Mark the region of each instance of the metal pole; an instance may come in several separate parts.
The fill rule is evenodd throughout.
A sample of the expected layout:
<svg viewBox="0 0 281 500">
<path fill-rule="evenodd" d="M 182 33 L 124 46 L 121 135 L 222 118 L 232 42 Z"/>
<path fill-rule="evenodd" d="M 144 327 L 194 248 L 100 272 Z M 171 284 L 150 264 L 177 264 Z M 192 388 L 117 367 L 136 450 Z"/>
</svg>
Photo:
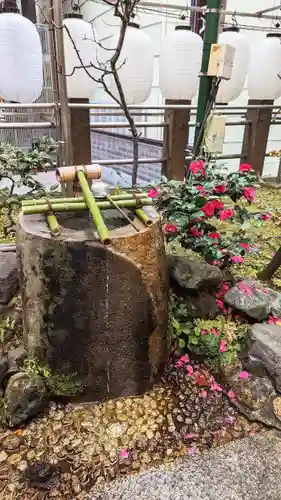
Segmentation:
<svg viewBox="0 0 281 500">
<path fill-rule="evenodd" d="M 60 116 L 61 138 L 63 142 L 62 152 L 63 156 L 61 164 L 64 165 L 73 165 L 72 156 L 71 134 L 70 125 L 70 117 L 68 104 L 67 89 L 65 73 L 64 48 L 63 37 L 63 21 L 62 4 L 61 0 L 51 0 L 53 9 L 53 19 L 55 27 L 55 47 L 56 59 L 58 70 L 58 87 L 60 106 Z"/>
<path fill-rule="evenodd" d="M 152 2 L 144 0 L 140 0 L 138 5 L 161 9 L 161 10 L 166 9 L 184 11 L 198 12 L 202 12 L 203 14 L 207 14 L 210 7 L 198 7 L 188 6 L 185 4 L 165 4 L 158 2 Z M 232 10 L 232 11 L 221 9 L 219 14 L 239 17 L 258 18 L 262 17 L 263 19 L 276 20 L 276 16 L 270 15 L 265 15 L 257 13 L 244 12 Z"/>
<path fill-rule="evenodd" d="M 260 10 L 254 13 L 258 16 L 263 16 L 263 14 L 274 11 L 280 9 L 281 9 L 281 4 L 277 5 L 279 6 L 276 6 Z"/>
<path fill-rule="evenodd" d="M 205 30 L 203 51 L 201 71 L 201 75 L 198 100 L 194 145 L 197 143 L 201 127 L 203 123 L 212 86 L 212 77 L 207 76 L 210 55 L 211 45 L 217 42 L 220 16 L 220 0 L 207 0 L 207 9 L 209 9 L 206 16 L 206 25 Z M 193 152 L 197 155 L 197 150 Z"/>
</svg>

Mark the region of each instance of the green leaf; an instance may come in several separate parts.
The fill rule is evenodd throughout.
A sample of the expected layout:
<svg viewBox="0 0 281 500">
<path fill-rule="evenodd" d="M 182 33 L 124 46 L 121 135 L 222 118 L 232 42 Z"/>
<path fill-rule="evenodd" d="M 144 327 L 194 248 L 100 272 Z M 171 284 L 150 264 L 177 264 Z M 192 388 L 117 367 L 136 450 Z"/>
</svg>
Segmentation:
<svg viewBox="0 0 281 500">
<path fill-rule="evenodd" d="M 205 197 L 200 196 L 196 198 L 195 203 L 197 208 L 201 208 L 205 205 L 207 200 L 206 199 Z"/>
<path fill-rule="evenodd" d="M 180 338 L 178 342 L 179 346 L 179 347 L 183 349 L 185 346 L 186 345 L 184 339 Z"/>
</svg>

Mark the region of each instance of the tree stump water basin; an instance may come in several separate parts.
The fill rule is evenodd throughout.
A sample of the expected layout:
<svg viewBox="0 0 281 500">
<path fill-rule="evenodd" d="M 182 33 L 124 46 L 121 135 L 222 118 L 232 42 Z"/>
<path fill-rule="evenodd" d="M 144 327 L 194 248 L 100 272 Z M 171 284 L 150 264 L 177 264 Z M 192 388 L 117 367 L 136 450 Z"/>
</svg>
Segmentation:
<svg viewBox="0 0 281 500">
<path fill-rule="evenodd" d="M 168 288 L 163 237 L 156 211 L 151 207 L 145 207 L 152 220 L 151 226 L 145 226 L 138 218 L 133 219 L 139 233 L 115 210 L 104 211 L 103 216 L 110 233 L 111 244 L 107 246 L 101 245 L 88 212 L 57 214 L 61 232 L 55 237 L 51 235 L 44 215 L 20 215 L 17 235 L 17 250 L 20 263 L 21 287 L 23 310 L 24 339 L 27 350 L 49 367 L 52 373 L 75 374 L 85 385 L 87 397 L 94 402 L 119 397 L 140 395 L 148 390 L 161 373 L 167 357 L 168 297 Z"/>
</svg>

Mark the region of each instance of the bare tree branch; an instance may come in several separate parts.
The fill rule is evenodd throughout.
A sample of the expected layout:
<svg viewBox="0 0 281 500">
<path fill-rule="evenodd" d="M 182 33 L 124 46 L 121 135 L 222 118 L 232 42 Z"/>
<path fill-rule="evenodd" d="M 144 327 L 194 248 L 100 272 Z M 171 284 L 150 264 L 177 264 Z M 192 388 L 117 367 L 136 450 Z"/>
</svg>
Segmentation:
<svg viewBox="0 0 281 500">
<path fill-rule="evenodd" d="M 120 19 L 120 29 L 119 36 L 116 48 L 105 48 L 102 43 L 96 40 L 95 34 L 93 34 L 95 43 L 104 50 L 112 52 L 112 56 L 108 61 L 102 62 L 97 60 L 95 63 L 91 62 L 85 65 L 78 48 L 67 26 L 66 25 L 58 26 L 52 21 L 51 25 L 53 29 L 65 29 L 80 64 L 74 67 L 70 74 L 63 74 L 69 77 L 73 75 L 77 69 L 83 69 L 89 78 L 103 86 L 105 92 L 121 107 L 128 122 L 132 136 L 133 148 L 133 158 L 132 181 L 134 187 L 137 183 L 138 163 L 139 141 L 139 135 L 133 118 L 129 109 L 119 75 L 120 70 L 127 61 L 119 62 L 126 34 L 127 29 L 131 20 L 134 16 L 134 11 L 140 0 L 118 0 L 114 1 L 106 0 L 102 0 L 103 3 L 112 7 L 114 11 L 114 15 Z M 118 95 L 117 97 L 109 88 L 106 78 L 111 75 L 115 83 Z M 50 25 L 50 21 L 39 4 L 39 0 L 33 0 L 38 6 L 47 24 Z M 100 77 L 95 77 L 90 70 L 94 69 L 100 73 Z M 62 69 L 56 60 L 57 71 L 62 74 Z"/>
</svg>

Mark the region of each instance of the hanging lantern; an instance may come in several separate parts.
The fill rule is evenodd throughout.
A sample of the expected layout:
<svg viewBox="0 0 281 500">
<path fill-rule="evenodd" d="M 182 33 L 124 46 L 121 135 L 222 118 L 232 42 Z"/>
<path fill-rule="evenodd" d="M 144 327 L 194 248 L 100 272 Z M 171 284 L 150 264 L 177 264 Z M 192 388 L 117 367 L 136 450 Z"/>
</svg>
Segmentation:
<svg viewBox="0 0 281 500">
<path fill-rule="evenodd" d="M 152 42 L 149 36 L 139 29 L 139 25 L 135 23 L 130 23 L 127 28 L 123 45 L 117 64 L 118 70 L 118 74 L 123 91 L 127 104 L 140 104 L 147 100 L 150 94 L 152 86 L 154 67 L 154 55 Z M 110 75 L 107 80 L 109 89 L 118 99 L 120 97 L 112 75 Z M 119 35 L 112 37 L 111 44 L 112 49 L 116 48 L 118 43 Z"/>
<path fill-rule="evenodd" d="M 0 15 L 0 59 L 1 63 L 0 82 L 0 94 L 3 99 L 7 101 L 12 101 L 20 103 L 30 103 L 38 99 L 42 91 L 43 85 L 43 68 L 42 49 L 39 34 L 34 24 L 26 18 L 21 15 L 16 7 L 6 9 L 2 9 Z"/>
<path fill-rule="evenodd" d="M 177 26 L 174 32 L 165 37 L 162 44 L 160 52 L 159 73 L 159 83 L 161 92 L 164 98 L 172 100 L 190 100 L 195 96 L 198 89 L 199 79 L 199 75 L 201 66 L 203 43 L 202 38 L 197 34 L 191 31 L 189 26 Z"/>
<path fill-rule="evenodd" d="M 244 87 L 249 65 L 250 53 L 250 49 L 248 41 L 243 35 L 239 33 L 239 29 L 235 27 L 227 28 L 219 35 L 219 44 L 227 44 L 233 47 L 235 50 L 231 80 L 224 80 L 220 83 L 218 92 L 216 102 L 222 104 L 226 104 L 238 98 Z"/>
<path fill-rule="evenodd" d="M 98 70 L 90 66 L 91 64 L 97 65 L 97 59 L 96 55 L 97 51 L 94 32 L 91 24 L 83 20 L 82 14 L 74 13 L 65 15 L 63 23 L 67 29 L 64 29 L 64 41 L 65 63 L 65 69 L 67 77 L 67 92 L 69 98 L 87 98 L 92 99 L 98 84 L 90 77 L 92 76 L 97 79 L 100 75 Z M 78 53 L 83 63 L 79 60 Z M 74 48 L 73 41 L 75 45 Z"/>
<path fill-rule="evenodd" d="M 275 100 L 281 96 L 281 80 L 278 74 L 281 72 L 281 45 L 280 34 L 273 34 L 268 34 L 266 38 L 259 44 L 255 48 L 252 55 L 248 77 L 248 91 L 250 99 L 259 100 Z"/>
</svg>

